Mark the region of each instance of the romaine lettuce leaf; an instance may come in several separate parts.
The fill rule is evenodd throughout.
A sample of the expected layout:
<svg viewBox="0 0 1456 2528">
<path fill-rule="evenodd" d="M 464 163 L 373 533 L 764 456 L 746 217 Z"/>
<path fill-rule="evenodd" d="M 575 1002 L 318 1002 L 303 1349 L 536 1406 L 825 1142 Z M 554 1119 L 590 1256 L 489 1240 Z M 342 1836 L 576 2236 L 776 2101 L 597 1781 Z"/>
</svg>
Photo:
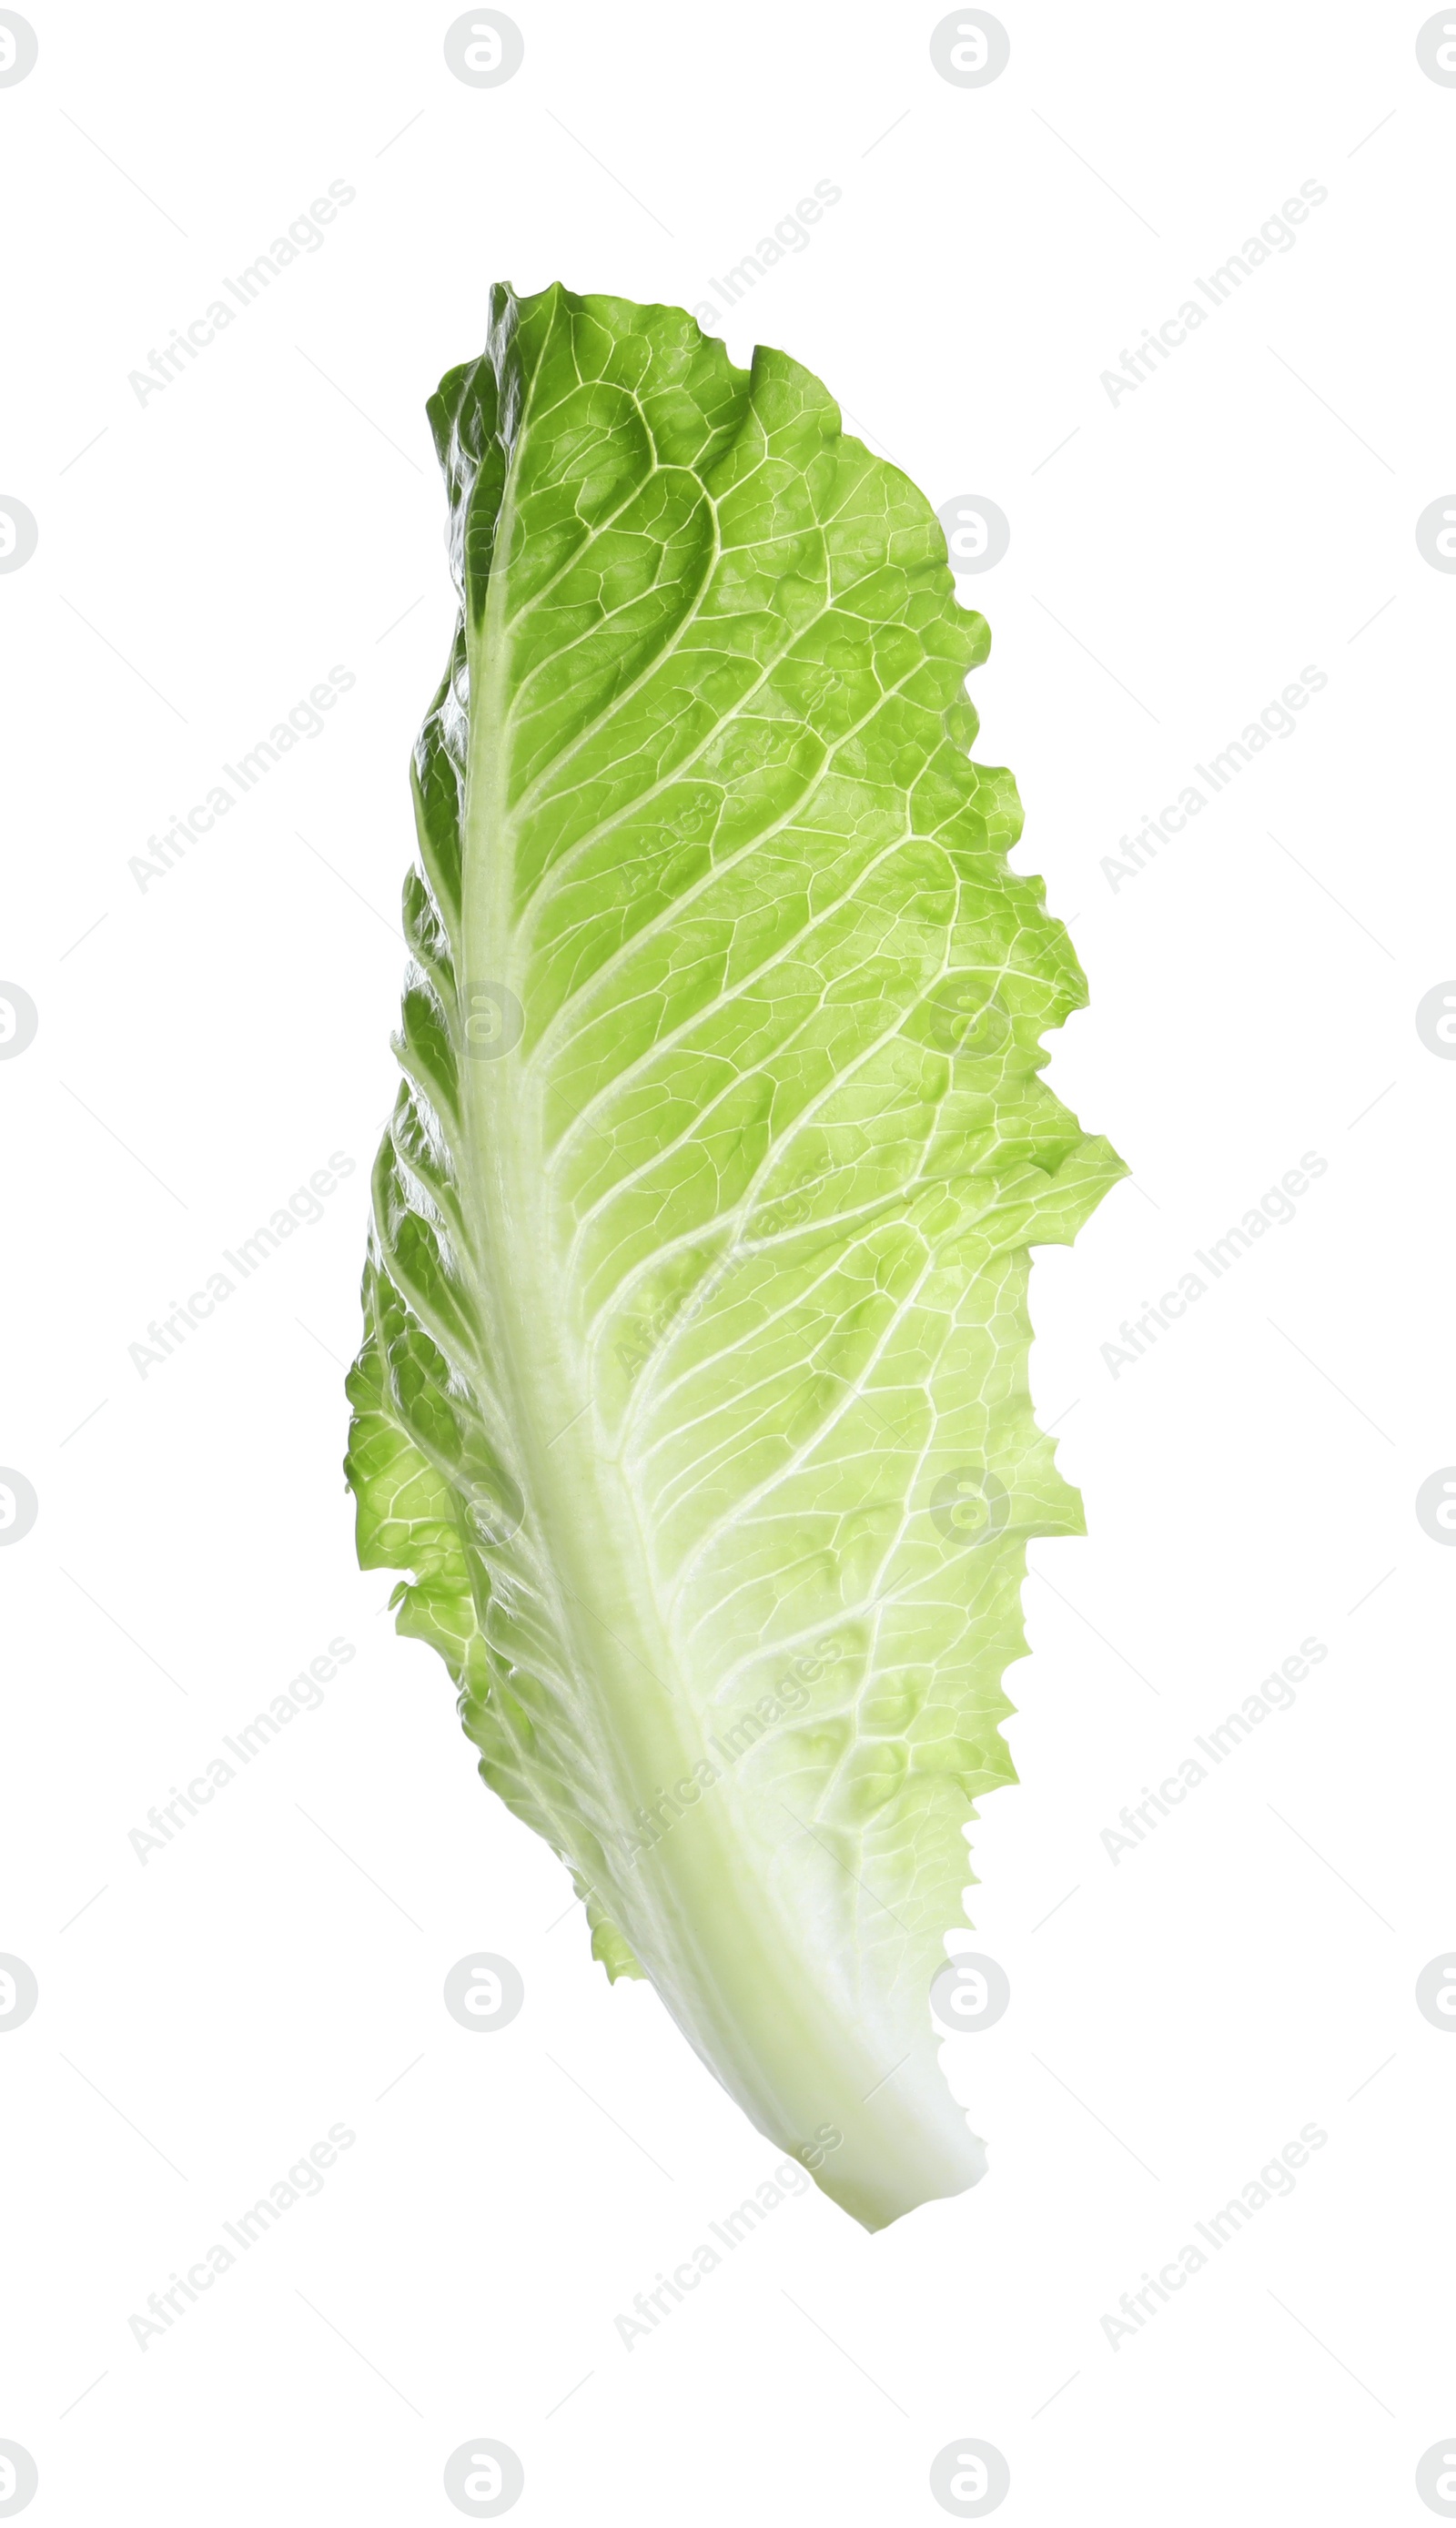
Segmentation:
<svg viewBox="0 0 1456 2528">
<path fill-rule="evenodd" d="M 1012 776 L 966 760 L 978 723 L 962 686 L 989 636 L 956 602 L 941 530 L 921 493 L 849 435 L 826 389 L 784 353 L 760 347 L 745 373 L 683 311 L 549 290 L 494 293 L 486 355 L 447 375 L 429 407 L 447 486 L 460 627 L 414 758 L 420 863 L 404 886 L 410 964 L 398 1049 L 404 1083 L 378 1161 L 349 1457 L 362 1563 L 400 1569 L 399 1625 L 442 1654 L 487 1783 L 568 1863 L 608 1974 L 647 1974 L 693 2045 L 757 2126 L 869 2228 L 975 2181 L 985 2157 L 942 2075 L 927 1995 L 970 1876 L 963 1831 L 977 1797 L 1012 1779 L 1002 1671 L 1025 1648 L 1018 1601 L 1028 1536 L 1080 1532 L 1080 1507 L 1030 1414 L 1028 1245 L 1069 1239 L 1121 1167 L 1040 1081 L 1042 1034 L 1085 999 L 1081 971 L 1036 881 L 1008 869 L 1021 816 Z"/>
</svg>

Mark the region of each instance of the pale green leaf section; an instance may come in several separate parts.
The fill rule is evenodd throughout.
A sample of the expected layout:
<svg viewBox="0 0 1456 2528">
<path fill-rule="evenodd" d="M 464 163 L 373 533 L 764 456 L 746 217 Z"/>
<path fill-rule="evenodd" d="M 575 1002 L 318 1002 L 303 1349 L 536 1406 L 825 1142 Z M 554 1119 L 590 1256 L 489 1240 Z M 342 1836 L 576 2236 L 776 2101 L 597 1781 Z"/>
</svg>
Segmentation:
<svg viewBox="0 0 1456 2528">
<path fill-rule="evenodd" d="M 1012 1779 L 1001 1676 L 1025 1648 L 1018 1602 L 1027 1537 L 1080 1531 L 1080 1510 L 1029 1410 L 1028 1246 L 1070 1238 L 1121 1166 L 1045 1088 L 1041 1037 L 1085 998 L 1079 968 L 1036 882 L 1008 869 L 1021 817 L 1012 777 L 967 760 L 977 721 L 962 689 L 989 637 L 956 603 L 941 532 L 923 496 L 848 435 L 825 389 L 783 353 L 760 349 L 744 373 L 683 312 L 550 291 L 494 295 L 488 353 L 445 379 L 431 409 L 448 486 L 461 627 L 415 754 L 420 862 L 404 892 L 413 954 L 398 1046 L 405 1083 L 378 1164 L 350 1454 L 362 1561 L 403 1571 L 399 1622 L 445 1658 L 488 1783 L 569 1863 L 609 1974 L 647 1973 L 700 2053 L 761 2129 L 869 2227 L 974 2181 L 984 2158 L 942 2076 L 926 1995 L 969 1876 L 963 1831 L 977 1797 Z"/>
</svg>

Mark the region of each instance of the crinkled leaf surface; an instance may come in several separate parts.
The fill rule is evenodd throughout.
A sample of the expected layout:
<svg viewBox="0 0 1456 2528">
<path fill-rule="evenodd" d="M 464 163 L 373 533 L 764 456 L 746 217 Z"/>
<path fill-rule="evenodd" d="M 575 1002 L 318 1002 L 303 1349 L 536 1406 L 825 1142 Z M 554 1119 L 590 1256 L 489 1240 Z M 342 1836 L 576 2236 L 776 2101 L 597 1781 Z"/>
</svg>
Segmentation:
<svg viewBox="0 0 1456 2528">
<path fill-rule="evenodd" d="M 1079 1531 L 1081 1513 L 1029 1411 L 1028 1245 L 1070 1238 L 1121 1166 L 1046 1089 L 1040 1036 L 1085 997 L 1078 966 L 1036 882 L 1007 868 L 1021 816 L 1012 777 L 967 760 L 977 723 L 962 688 L 989 636 L 956 602 L 941 532 L 923 496 L 849 435 L 825 388 L 782 352 L 760 348 L 745 373 L 685 313 L 551 289 L 530 299 L 494 291 L 487 354 L 445 378 L 430 409 L 447 484 L 461 624 L 414 758 L 420 862 L 404 889 L 411 962 L 398 1045 L 404 1084 L 378 1164 L 349 1460 L 363 1562 L 401 1570 L 399 1624 L 444 1657 L 487 1782 L 569 1863 L 608 1972 L 649 1975 L 691 2042 L 758 2126 L 869 2227 L 975 2181 L 984 2157 L 941 2073 L 927 1988 L 963 1911 L 972 1801 L 1012 1778 L 1002 1671 L 1024 1648 L 1018 1597 L 1027 1536 Z"/>
</svg>

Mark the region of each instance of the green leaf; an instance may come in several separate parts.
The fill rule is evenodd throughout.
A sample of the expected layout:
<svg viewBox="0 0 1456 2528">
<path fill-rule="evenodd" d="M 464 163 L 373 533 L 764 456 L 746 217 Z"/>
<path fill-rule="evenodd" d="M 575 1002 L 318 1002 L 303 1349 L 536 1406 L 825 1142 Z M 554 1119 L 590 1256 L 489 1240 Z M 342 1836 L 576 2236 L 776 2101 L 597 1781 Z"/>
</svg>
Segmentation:
<svg viewBox="0 0 1456 2528">
<path fill-rule="evenodd" d="M 487 354 L 446 377 L 430 408 L 447 487 L 461 624 L 414 757 L 420 862 L 403 899 L 412 956 L 397 1049 L 405 1080 L 377 1166 L 350 1454 L 362 1561 L 404 1571 L 398 1622 L 445 1659 L 488 1783 L 568 1862 L 609 1974 L 647 1974 L 695 2047 L 758 2127 L 870 2228 L 975 2181 L 985 2159 L 942 2075 L 927 1994 L 970 1878 L 964 1833 L 976 1798 L 1012 1779 L 1002 1671 L 1025 1650 L 1018 1598 L 1028 1536 L 1081 1532 L 1080 1509 L 1029 1409 L 1028 1246 L 1070 1238 L 1121 1166 L 1046 1089 L 1041 1035 L 1085 999 L 1079 967 L 1036 881 L 1008 869 L 1022 818 L 1012 776 L 966 760 L 977 725 L 962 680 L 988 650 L 985 623 L 957 606 L 940 528 L 922 495 L 843 430 L 825 388 L 782 352 L 760 348 L 746 373 L 682 311 L 550 290 L 494 293 Z"/>
</svg>

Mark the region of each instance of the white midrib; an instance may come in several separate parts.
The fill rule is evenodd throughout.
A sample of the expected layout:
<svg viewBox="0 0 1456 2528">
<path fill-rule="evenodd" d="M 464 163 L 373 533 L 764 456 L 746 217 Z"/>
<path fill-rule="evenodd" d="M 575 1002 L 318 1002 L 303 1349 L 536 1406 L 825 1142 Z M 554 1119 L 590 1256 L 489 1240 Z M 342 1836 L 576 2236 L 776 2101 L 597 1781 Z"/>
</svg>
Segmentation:
<svg viewBox="0 0 1456 2528">
<path fill-rule="evenodd" d="M 496 1331 L 495 1376 L 507 1393 L 510 1430 L 521 1459 L 527 1503 L 549 1524 L 539 1558 L 547 1582 L 561 1584 L 553 1612 L 582 1682 L 610 1679 L 594 1732 L 602 1764 L 620 1779 L 625 1817 L 657 1781 L 680 1775 L 704 1752 L 684 1706 L 675 1714 L 653 1678 L 669 1678 L 671 1653 L 656 1611 L 641 1539 L 601 1482 L 589 1394 L 561 1296 L 546 1198 L 546 1159 L 539 1095 L 527 1091 L 515 1054 L 493 1060 L 464 1059 L 462 1106 L 470 1185 L 467 1215 L 476 1233 L 483 1320 Z M 469 745 L 462 851 L 462 997 L 467 1010 L 474 985 L 504 985 L 525 1008 L 530 995 L 523 947 L 512 914 L 515 845 L 509 810 L 510 634 L 506 621 L 510 548 L 515 529 L 514 488 L 525 433 L 523 426 L 502 495 L 485 613 L 478 631 L 468 631 Z M 609 1609 L 597 1613 L 609 1574 Z"/>
<path fill-rule="evenodd" d="M 529 1515 L 541 1520 L 541 1564 L 557 1590 L 555 1617 L 586 1710 L 579 1716 L 616 1792 L 609 1809 L 624 1825 L 707 1756 L 705 1726 L 682 1678 L 626 1482 L 600 1449 L 585 1354 L 578 1349 L 548 1217 L 546 1159 L 540 1093 L 524 1094 L 523 1066 L 510 1052 L 496 1059 L 462 1058 L 463 1166 L 474 1244 L 468 1261 L 516 1446 Z M 754 1869 L 764 1843 L 736 1831 L 731 1781 L 702 1801 L 632 1870 L 620 1859 L 600 1895 L 692 2042 L 755 2122 L 783 2148 L 808 2142 L 821 2123 L 844 2132 L 844 2143 L 816 2174 L 830 2193 L 873 2226 L 930 2195 L 959 2190 L 980 2172 L 976 2146 L 939 2073 L 927 2028 L 914 2064 L 888 2080 L 883 2034 L 835 2003 L 823 1955 L 800 1944 Z M 462 840 L 460 994 L 467 1010 L 473 985 L 504 985 L 526 1008 L 530 986 L 513 914 L 514 841 L 508 809 L 510 643 L 506 614 L 516 478 L 524 433 L 506 476 L 484 618 L 468 635 L 469 743 Z"/>
</svg>

